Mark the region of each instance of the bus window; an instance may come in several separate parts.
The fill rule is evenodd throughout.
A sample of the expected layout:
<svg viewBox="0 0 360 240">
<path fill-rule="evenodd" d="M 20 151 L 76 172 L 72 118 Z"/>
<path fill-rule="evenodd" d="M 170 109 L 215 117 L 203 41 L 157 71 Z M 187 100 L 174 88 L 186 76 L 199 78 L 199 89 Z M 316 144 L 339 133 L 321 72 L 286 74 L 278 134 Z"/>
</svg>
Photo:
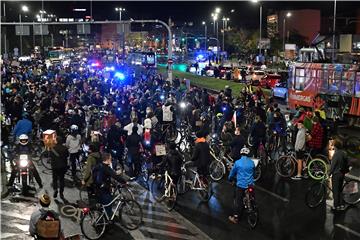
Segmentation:
<svg viewBox="0 0 360 240">
<path fill-rule="evenodd" d="M 329 75 L 329 92 L 333 94 L 336 93 L 338 93 L 341 86 L 341 73 L 343 72 L 339 71 L 331 71 Z"/>
<path fill-rule="evenodd" d="M 355 73 L 356 72 L 348 70 L 350 71 L 345 71 L 342 73 L 342 77 L 341 88 L 340 87 L 341 94 L 348 95 L 352 96 L 351 95 L 353 94 L 354 86 Z"/>
<path fill-rule="evenodd" d="M 355 93 L 355 96 L 360 98 L 360 72 L 356 72 L 356 76 L 355 91 L 354 89 Z"/>
<path fill-rule="evenodd" d="M 302 90 L 300 91 L 304 90 L 305 73 L 305 69 L 301 68 L 297 68 L 295 72 L 295 82 L 294 86 L 295 90 Z"/>
</svg>

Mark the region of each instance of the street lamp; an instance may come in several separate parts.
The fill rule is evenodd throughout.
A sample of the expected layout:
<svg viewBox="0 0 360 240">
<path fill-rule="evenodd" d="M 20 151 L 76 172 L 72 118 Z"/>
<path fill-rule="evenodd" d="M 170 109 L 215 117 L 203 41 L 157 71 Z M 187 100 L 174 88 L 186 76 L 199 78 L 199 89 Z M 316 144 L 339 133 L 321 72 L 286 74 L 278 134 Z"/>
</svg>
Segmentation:
<svg viewBox="0 0 360 240">
<path fill-rule="evenodd" d="M 290 18 L 292 16 L 291 12 L 287 12 L 284 16 L 283 21 L 283 46 L 284 58 L 285 56 L 285 43 L 286 27 L 286 18 Z"/>
<path fill-rule="evenodd" d="M 28 6 L 24 5 L 21 8 L 21 10 L 19 14 L 19 22 L 21 26 L 20 41 L 20 54 L 22 57 L 23 53 L 22 39 L 23 29 L 23 25 L 20 23 L 22 22 L 21 19 L 21 12 L 28 12 L 29 10 Z"/>
<path fill-rule="evenodd" d="M 259 16 L 260 14 L 259 19 L 259 55 L 261 55 L 262 49 L 261 41 L 262 37 L 262 6 L 261 2 L 260 2 L 257 0 L 251 0 L 251 2 L 255 3 L 259 3 L 260 6 L 259 11 L 260 12 Z"/>
<path fill-rule="evenodd" d="M 122 36 L 122 48 L 123 46 L 122 54 L 123 62 L 125 62 L 125 39 L 124 26 L 122 23 L 121 26 L 122 30 L 121 28 Z M 125 8 L 117 7 L 116 6 L 115 11 L 119 12 L 119 18 L 120 24 L 122 20 L 122 12 L 125 12 Z M 119 42 L 119 46 L 121 45 Z M 121 40 L 120 41 L 121 43 Z"/>
<path fill-rule="evenodd" d="M 222 41 L 222 48 L 224 52 L 225 49 L 225 32 L 227 29 L 227 24 L 229 20 L 230 22 L 230 18 L 224 17 L 222 18 L 223 24 L 223 32 L 222 30 L 223 35 L 222 38 L 223 36 Z"/>
<path fill-rule="evenodd" d="M 206 52 L 207 50 L 207 26 L 205 20 L 204 22 L 203 20 L 202 25 L 204 25 L 205 35 L 204 33 L 205 37 L 205 42 L 204 47 Z"/>
</svg>

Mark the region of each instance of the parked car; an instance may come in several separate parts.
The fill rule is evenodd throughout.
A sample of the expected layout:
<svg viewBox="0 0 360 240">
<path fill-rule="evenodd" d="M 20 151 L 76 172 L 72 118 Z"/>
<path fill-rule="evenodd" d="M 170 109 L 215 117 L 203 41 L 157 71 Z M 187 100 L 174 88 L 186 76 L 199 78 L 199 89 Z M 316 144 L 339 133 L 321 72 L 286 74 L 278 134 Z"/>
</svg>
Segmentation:
<svg viewBox="0 0 360 240">
<path fill-rule="evenodd" d="M 215 67 L 211 66 L 207 66 L 201 70 L 201 75 L 211 77 L 215 76 L 214 75 L 214 71 Z"/>
<path fill-rule="evenodd" d="M 224 66 L 219 68 L 220 72 L 219 78 L 220 77 L 222 79 L 232 80 L 230 79 L 232 79 L 232 75 L 233 69 L 232 67 Z"/>
<path fill-rule="evenodd" d="M 288 92 L 287 83 L 285 80 L 285 82 L 281 82 L 276 84 L 274 88 L 273 88 L 271 93 L 273 94 L 270 94 L 274 97 L 282 98 L 282 99 L 286 100 L 288 96 Z"/>
<path fill-rule="evenodd" d="M 265 72 L 263 71 L 254 71 L 247 77 L 250 82 L 250 84 L 255 86 L 259 86 L 260 84 L 261 78 L 262 80 L 265 76 Z"/>
<path fill-rule="evenodd" d="M 281 75 L 277 74 L 266 74 L 266 76 L 260 80 L 260 86 L 263 87 L 270 88 L 274 88 L 276 84 L 280 82 L 281 80 Z"/>
</svg>

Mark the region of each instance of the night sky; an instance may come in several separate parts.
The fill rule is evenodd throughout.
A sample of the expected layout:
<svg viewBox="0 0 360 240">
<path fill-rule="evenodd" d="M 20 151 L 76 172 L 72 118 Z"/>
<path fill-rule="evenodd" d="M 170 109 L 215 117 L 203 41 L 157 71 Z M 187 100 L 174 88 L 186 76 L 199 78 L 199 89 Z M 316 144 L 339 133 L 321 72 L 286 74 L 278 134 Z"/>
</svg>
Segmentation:
<svg viewBox="0 0 360 240">
<path fill-rule="evenodd" d="M 220 16 L 228 16 L 231 20 L 231 25 L 240 27 L 253 28 L 258 27 L 259 9 L 256 5 L 248 1 L 220 2 L 209 1 L 205 2 L 196 2 L 192 1 L 186 2 L 169 1 L 153 2 L 148 1 L 146 2 L 101 1 L 93 1 L 93 16 L 95 20 L 118 20 L 118 15 L 113 8 L 118 7 L 125 7 L 126 11 L 123 16 L 124 20 L 131 18 L 136 19 L 159 19 L 167 21 L 170 16 L 174 22 L 180 23 L 193 21 L 196 25 L 200 25 L 202 21 L 211 21 L 211 13 L 217 6 L 222 9 Z M 270 14 L 274 10 L 311 9 L 321 9 L 323 16 L 332 16 L 333 10 L 333 2 L 287 1 L 275 2 L 277 1 L 267 1 L 263 3 L 263 8 L 264 22 L 266 14 Z M 70 17 L 79 18 L 90 14 L 90 1 L 66 1 L 62 2 L 48 1 L 44 1 L 44 9 L 50 13 L 55 14 L 59 17 Z M 6 7 L 7 21 L 16 21 L 18 16 L 20 5 L 25 4 L 29 6 L 32 16 L 36 15 L 41 8 L 41 2 L 30 2 L 23 1 L 19 2 L 6 2 Z M 337 12 L 338 16 L 356 16 L 356 10 L 360 8 L 360 2 L 349 2 L 337 1 Z M 88 12 L 73 13 L 72 8 L 86 8 Z M 230 9 L 235 9 L 235 13 L 230 13 Z"/>
</svg>

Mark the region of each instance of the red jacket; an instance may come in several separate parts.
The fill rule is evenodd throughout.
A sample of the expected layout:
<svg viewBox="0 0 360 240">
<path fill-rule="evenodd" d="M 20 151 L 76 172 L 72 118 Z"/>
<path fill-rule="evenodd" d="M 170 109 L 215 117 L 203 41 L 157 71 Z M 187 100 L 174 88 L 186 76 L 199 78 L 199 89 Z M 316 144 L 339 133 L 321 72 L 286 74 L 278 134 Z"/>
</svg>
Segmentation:
<svg viewBox="0 0 360 240">
<path fill-rule="evenodd" d="M 318 149 L 322 148 L 323 138 L 323 129 L 320 123 L 316 122 L 312 127 L 311 136 L 312 137 L 310 141 L 308 143 L 309 147 L 314 149 Z"/>
</svg>

